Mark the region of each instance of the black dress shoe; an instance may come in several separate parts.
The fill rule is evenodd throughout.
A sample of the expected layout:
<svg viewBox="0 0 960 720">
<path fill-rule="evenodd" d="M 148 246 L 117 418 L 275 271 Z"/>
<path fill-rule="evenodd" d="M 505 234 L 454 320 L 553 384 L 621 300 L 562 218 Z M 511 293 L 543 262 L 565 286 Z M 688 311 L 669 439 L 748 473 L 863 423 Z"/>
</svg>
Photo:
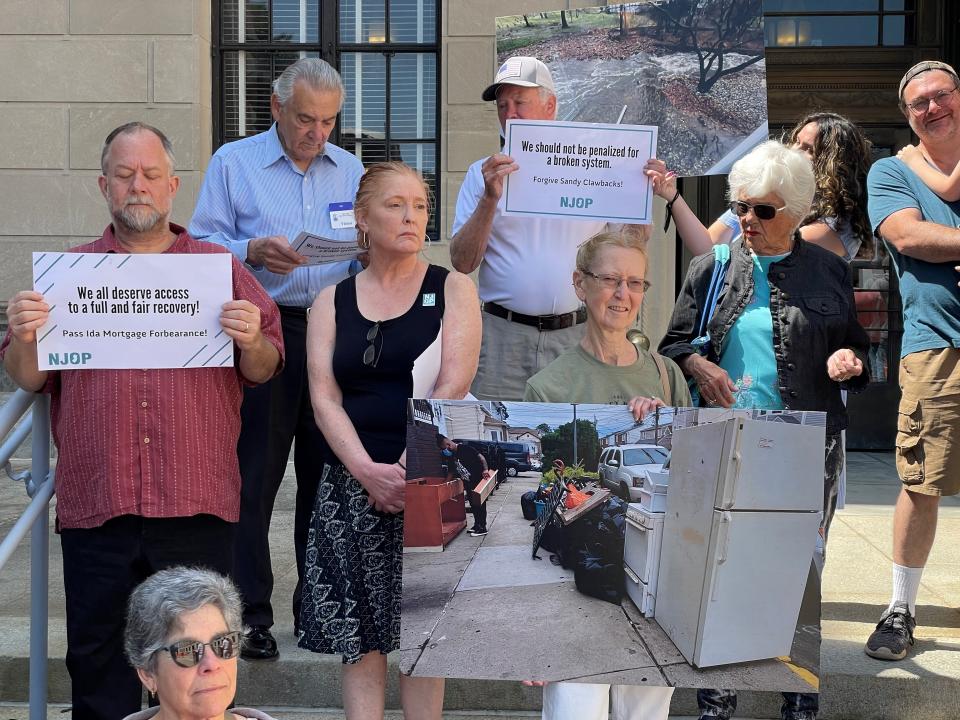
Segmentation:
<svg viewBox="0 0 960 720">
<path fill-rule="evenodd" d="M 241 657 L 248 660 L 272 659 L 279 657 L 277 642 L 268 628 L 264 626 L 253 625 L 246 634 L 241 650 Z"/>
</svg>

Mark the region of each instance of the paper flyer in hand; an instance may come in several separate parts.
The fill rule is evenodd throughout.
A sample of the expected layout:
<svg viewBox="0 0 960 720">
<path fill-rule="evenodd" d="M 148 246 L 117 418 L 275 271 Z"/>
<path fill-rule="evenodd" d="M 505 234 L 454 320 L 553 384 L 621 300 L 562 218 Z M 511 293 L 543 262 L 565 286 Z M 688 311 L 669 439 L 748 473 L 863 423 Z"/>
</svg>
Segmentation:
<svg viewBox="0 0 960 720">
<path fill-rule="evenodd" d="M 355 242 L 341 242 L 302 231 L 292 241 L 291 246 L 294 250 L 309 259 L 309 264 L 314 265 L 345 261 L 351 261 L 356 259 L 362 251 Z"/>
</svg>

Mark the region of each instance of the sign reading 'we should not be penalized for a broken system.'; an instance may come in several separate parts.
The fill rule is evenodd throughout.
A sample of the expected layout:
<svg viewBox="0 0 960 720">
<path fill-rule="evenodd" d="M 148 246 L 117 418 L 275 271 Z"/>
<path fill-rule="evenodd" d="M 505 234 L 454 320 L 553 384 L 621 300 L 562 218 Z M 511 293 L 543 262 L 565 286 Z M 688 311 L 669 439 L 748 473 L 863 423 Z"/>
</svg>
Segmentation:
<svg viewBox="0 0 960 720">
<path fill-rule="evenodd" d="M 34 290 L 42 294 L 50 309 L 49 319 L 37 332 L 38 364 L 40 370 L 221 367 L 233 365 L 233 342 L 220 325 L 221 306 L 232 299 L 232 256 L 228 253 L 202 254 L 119 254 L 51 252 L 33 254 Z"/>
<path fill-rule="evenodd" d="M 515 160 L 520 168 L 506 177 L 504 191 L 504 214 L 510 215 L 609 221 L 623 223 L 644 224 L 652 222 L 652 186 L 643 171 L 645 163 L 656 154 L 657 128 L 652 126 L 520 120 L 507 121 L 504 152 Z"/>
</svg>

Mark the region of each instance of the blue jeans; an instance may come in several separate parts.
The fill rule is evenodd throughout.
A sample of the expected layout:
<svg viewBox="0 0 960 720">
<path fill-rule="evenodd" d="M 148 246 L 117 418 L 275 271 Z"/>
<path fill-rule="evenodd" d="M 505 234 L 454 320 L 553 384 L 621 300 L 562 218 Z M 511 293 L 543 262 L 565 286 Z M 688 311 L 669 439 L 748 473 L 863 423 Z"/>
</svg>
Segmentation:
<svg viewBox="0 0 960 720">
<path fill-rule="evenodd" d="M 700 718 L 719 718 L 723 720 L 730 720 L 735 712 L 737 704 L 737 694 L 735 690 L 701 689 L 696 692 Z M 818 708 L 818 694 L 808 693 L 790 693 L 784 692 L 781 710 L 781 720 L 816 720 Z"/>
</svg>

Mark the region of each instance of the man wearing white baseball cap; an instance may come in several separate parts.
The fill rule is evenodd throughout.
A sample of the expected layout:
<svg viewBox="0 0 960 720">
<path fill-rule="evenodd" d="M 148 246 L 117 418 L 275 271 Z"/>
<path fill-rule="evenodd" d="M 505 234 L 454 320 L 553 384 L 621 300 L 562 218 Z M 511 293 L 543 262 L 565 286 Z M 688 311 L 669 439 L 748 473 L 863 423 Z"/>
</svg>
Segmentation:
<svg viewBox="0 0 960 720">
<path fill-rule="evenodd" d="M 451 242 L 452 266 L 467 274 L 479 268 L 479 294 L 484 303 L 483 335 L 479 368 L 472 387 L 473 394 L 482 399 L 522 400 L 526 380 L 579 340 L 587 316 L 576 295 L 571 280 L 578 245 L 605 227 L 603 222 L 504 216 L 502 195 L 505 176 L 519 169 L 512 157 L 499 153 L 471 164 L 459 192 Z M 552 75 L 544 63 L 533 57 L 511 57 L 500 66 L 493 83 L 482 92 L 484 101 L 496 101 L 501 133 L 510 119 L 555 120 L 557 113 L 557 102 Z"/>
<path fill-rule="evenodd" d="M 451 242 L 451 259 L 455 269 L 468 274 L 479 267 L 479 294 L 484 303 L 483 335 L 479 367 L 471 392 L 481 399 L 522 400 L 527 380 L 565 350 L 580 342 L 586 315 L 571 283 L 578 246 L 605 227 L 605 222 L 503 216 L 502 194 L 504 178 L 519 168 L 512 157 L 499 153 L 471 164 L 459 192 Z M 544 689 L 543 720 L 607 720 L 610 711 L 616 720 L 667 720 L 673 688 L 620 686 L 579 683 L 549 683 Z M 482 92 L 483 101 L 496 101 L 502 133 L 509 119 L 555 120 L 558 110 L 553 77 L 545 64 L 534 57 L 510 57 L 500 67 L 493 83 Z"/>
<path fill-rule="evenodd" d="M 482 99 L 489 102 L 495 100 L 502 85 L 508 84 L 520 87 L 538 87 L 546 90 L 555 98 L 556 94 L 552 76 L 548 67 L 541 61 L 532 57 L 516 56 L 505 61 L 499 69 L 495 81 L 482 92 Z"/>
</svg>

